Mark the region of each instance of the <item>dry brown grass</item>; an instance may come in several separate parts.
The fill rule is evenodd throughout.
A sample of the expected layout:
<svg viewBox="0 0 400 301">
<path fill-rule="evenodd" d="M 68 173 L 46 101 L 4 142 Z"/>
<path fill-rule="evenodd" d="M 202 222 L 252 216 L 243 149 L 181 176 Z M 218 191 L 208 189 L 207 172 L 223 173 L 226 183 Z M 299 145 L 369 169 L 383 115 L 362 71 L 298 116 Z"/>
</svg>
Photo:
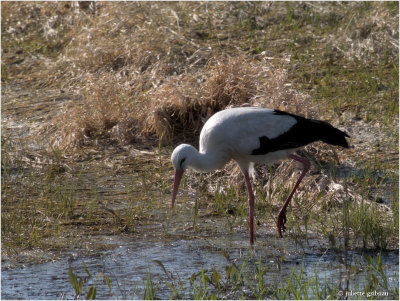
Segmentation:
<svg viewBox="0 0 400 301">
<path fill-rule="evenodd" d="M 134 143 L 137 136 L 137 122 L 133 117 L 137 113 L 131 104 L 126 101 L 126 97 L 116 82 L 112 83 L 101 78 L 93 79 L 92 83 L 98 82 L 97 87 L 88 86 L 85 94 L 85 101 L 78 105 L 75 103 L 69 105 L 54 119 L 54 123 L 58 126 L 62 136 L 57 142 L 57 146 L 63 149 L 73 149 L 77 146 L 93 145 L 102 146 L 112 144 L 119 144 Z"/>
<path fill-rule="evenodd" d="M 237 58 L 221 57 L 209 61 L 206 67 L 200 72 L 194 75 L 184 74 L 164 78 L 161 84 L 146 90 L 143 86 L 148 76 L 138 76 L 135 85 L 127 88 L 122 87 L 119 81 L 111 77 L 112 83 L 108 81 L 110 77 L 104 78 L 90 77 L 84 98 L 88 100 L 78 107 L 74 105 L 63 113 L 64 118 L 69 118 L 69 122 L 62 122 L 67 126 L 62 129 L 66 146 L 89 145 L 91 141 L 97 143 L 131 143 L 142 137 L 153 137 L 155 142 L 188 141 L 193 141 L 198 135 L 205 121 L 216 112 L 231 106 L 253 105 L 277 108 L 310 116 L 313 112 L 310 106 L 304 105 L 305 96 L 293 90 L 287 82 L 287 73 L 285 69 L 277 70 L 271 65 L 264 61 L 251 62 L 242 57 Z"/>
<path fill-rule="evenodd" d="M 202 126 L 207 119 L 216 112 L 232 105 L 239 106 L 246 103 L 250 103 L 252 97 L 255 95 L 257 83 L 256 81 L 257 69 L 250 66 L 248 62 L 243 58 L 221 58 L 211 63 L 204 69 L 204 83 L 199 83 L 198 77 L 197 79 L 190 75 L 183 75 L 170 78 L 160 86 L 155 89 L 150 90 L 146 95 L 150 102 L 150 106 L 147 112 L 143 114 L 144 134 L 150 134 L 155 135 L 162 140 L 169 140 L 174 137 L 181 140 L 191 138 L 198 135 Z"/>
<path fill-rule="evenodd" d="M 77 92 L 83 97 L 83 103 L 71 103 L 54 120 L 54 124 L 59 129 L 54 140 L 65 149 L 77 146 L 111 143 L 133 143 L 137 138 L 153 137 L 154 141 L 191 140 L 198 135 L 203 124 L 212 114 L 229 106 L 250 104 L 283 108 L 297 112 L 293 99 L 298 97 L 297 93 L 286 86 L 288 73 L 284 68 L 278 69 L 262 56 L 255 61 L 241 54 L 235 58 L 216 54 L 213 49 L 223 42 L 216 40 L 207 47 L 200 47 L 202 39 L 213 34 L 211 30 L 217 23 L 226 34 L 236 36 L 242 20 L 246 15 L 226 16 L 228 24 L 222 24 L 218 19 L 221 14 L 214 10 L 210 11 L 204 5 L 151 3 L 121 3 L 117 5 L 105 2 L 96 5 L 96 9 L 91 11 L 79 7 L 57 6 L 52 8 L 64 11 L 56 17 L 65 29 L 64 38 L 69 41 L 62 55 L 41 74 L 47 85 L 59 85 L 64 91 Z M 46 17 L 48 6 L 37 4 L 37 8 L 41 15 Z M 211 20 L 208 27 L 199 27 L 198 18 Z M 228 11 L 237 4 L 212 4 Z M 52 25 L 52 33 L 60 34 Z M 193 36 L 193 27 L 197 28 Z"/>
<path fill-rule="evenodd" d="M 276 108 L 316 118 L 320 117 L 321 111 L 318 102 L 312 101 L 306 90 L 295 86 L 293 79 L 303 72 L 305 81 L 310 77 L 305 86 L 313 88 L 314 75 L 307 75 L 309 67 L 300 62 L 300 70 L 293 68 L 293 55 L 298 60 L 296 47 L 309 47 L 310 38 L 332 50 L 326 56 L 303 58 L 306 62 L 314 60 L 320 65 L 329 64 L 344 57 L 348 60 L 367 60 L 373 54 L 379 59 L 396 51 L 396 16 L 384 5 L 377 5 L 377 10 L 371 14 L 368 5 L 332 3 L 293 3 L 286 5 L 279 3 L 165 3 L 161 2 L 121 3 L 101 2 L 87 6 L 76 3 L 36 3 L 22 4 L 2 2 L 4 22 L 9 39 L 7 48 L 22 41 L 27 53 L 39 52 L 43 57 L 35 60 L 33 55 L 24 56 L 24 62 L 7 70 L 10 76 L 32 76 L 42 86 L 54 86 L 82 97 L 84 103 L 71 103 L 55 120 L 58 130 L 56 140 L 63 145 L 83 145 L 103 142 L 127 144 L 141 138 L 152 137 L 154 141 L 191 140 L 198 135 L 202 125 L 210 115 L 227 107 L 247 104 Z M 20 72 L 25 65 L 29 65 L 30 72 Z M 325 51 L 319 46 L 314 46 L 315 53 Z M 338 22 L 343 24 L 335 31 L 331 30 Z M 6 62 L 18 59 L 5 55 Z M 333 115 L 322 110 L 323 115 L 329 118 Z M 58 125 L 60 118 L 65 121 L 65 125 Z"/>
</svg>

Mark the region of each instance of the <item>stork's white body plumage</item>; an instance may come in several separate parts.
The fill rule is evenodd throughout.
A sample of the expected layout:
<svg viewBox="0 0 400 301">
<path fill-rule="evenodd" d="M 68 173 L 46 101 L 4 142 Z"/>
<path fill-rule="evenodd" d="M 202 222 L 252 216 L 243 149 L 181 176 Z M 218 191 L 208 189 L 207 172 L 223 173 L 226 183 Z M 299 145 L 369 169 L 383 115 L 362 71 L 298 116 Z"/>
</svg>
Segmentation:
<svg viewBox="0 0 400 301">
<path fill-rule="evenodd" d="M 297 156 L 293 154 L 298 148 L 314 141 L 321 140 L 330 144 L 348 147 L 346 139 L 347 134 L 322 121 L 308 119 L 295 115 L 272 109 L 252 107 L 242 107 L 223 110 L 213 115 L 205 124 L 200 135 L 200 146 L 198 151 L 193 146 L 186 144 L 179 145 L 172 154 L 171 160 L 175 169 L 175 178 L 172 196 L 172 207 L 175 200 L 180 180 L 185 169 L 190 168 L 202 172 L 207 172 L 223 168 L 227 162 L 232 159 L 236 161 L 244 175 L 249 197 L 250 242 L 253 243 L 254 197 L 249 176 L 249 171 L 254 163 L 264 163 L 269 164 L 281 160 L 289 158 L 302 162 L 304 168 L 300 177 L 278 216 L 277 226 L 280 236 L 286 220 L 286 209 L 296 189 L 310 166 L 310 162 L 306 159 Z"/>
<path fill-rule="evenodd" d="M 266 136 L 273 139 L 290 129 L 296 122 L 294 118 L 288 115 L 283 116 L 277 115 L 273 115 L 275 111 L 271 109 L 252 107 L 247 107 L 243 108 L 234 108 L 218 112 L 211 117 L 206 123 L 203 128 L 200 135 L 200 153 L 206 154 L 210 152 L 216 153 L 219 152 L 221 157 L 225 157 L 235 160 L 243 170 L 247 169 L 250 163 L 265 163 L 269 164 L 286 158 L 289 154 L 293 153 L 296 149 L 290 149 L 280 150 L 262 155 L 252 155 L 252 151 L 260 147 L 260 142 L 259 137 Z"/>
</svg>

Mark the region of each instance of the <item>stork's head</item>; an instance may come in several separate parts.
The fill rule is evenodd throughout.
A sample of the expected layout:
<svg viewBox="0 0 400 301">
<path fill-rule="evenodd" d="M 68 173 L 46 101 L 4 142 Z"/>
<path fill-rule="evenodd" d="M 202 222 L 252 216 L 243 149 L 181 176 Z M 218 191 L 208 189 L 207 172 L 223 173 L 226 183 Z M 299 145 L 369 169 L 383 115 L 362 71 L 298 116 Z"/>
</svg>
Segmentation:
<svg viewBox="0 0 400 301">
<path fill-rule="evenodd" d="M 172 194 L 172 199 L 171 206 L 173 207 L 178 190 L 181 179 L 183 174 L 185 170 L 190 164 L 194 155 L 197 151 L 193 146 L 186 144 L 182 144 L 175 148 L 171 156 L 172 163 L 175 170 L 174 175 L 174 184 Z"/>
</svg>

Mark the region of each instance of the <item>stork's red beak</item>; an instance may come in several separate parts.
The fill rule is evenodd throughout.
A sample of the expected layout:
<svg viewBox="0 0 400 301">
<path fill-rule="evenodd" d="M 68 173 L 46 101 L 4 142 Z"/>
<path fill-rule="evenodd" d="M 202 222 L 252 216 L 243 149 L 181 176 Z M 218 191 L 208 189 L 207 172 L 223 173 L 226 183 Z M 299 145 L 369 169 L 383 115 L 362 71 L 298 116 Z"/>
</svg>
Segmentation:
<svg viewBox="0 0 400 301">
<path fill-rule="evenodd" d="M 174 175 L 174 184 L 172 193 L 172 197 L 171 208 L 175 207 L 174 206 L 174 204 L 178 190 L 181 179 L 184 172 L 184 170 L 182 169 L 178 170 L 175 170 Z"/>
</svg>

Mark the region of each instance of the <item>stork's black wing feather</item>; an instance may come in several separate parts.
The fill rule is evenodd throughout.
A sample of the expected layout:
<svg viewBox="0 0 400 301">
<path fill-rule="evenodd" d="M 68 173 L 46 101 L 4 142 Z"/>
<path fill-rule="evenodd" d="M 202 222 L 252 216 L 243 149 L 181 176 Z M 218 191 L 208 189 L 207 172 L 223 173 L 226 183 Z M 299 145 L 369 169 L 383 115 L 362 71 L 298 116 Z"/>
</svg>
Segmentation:
<svg viewBox="0 0 400 301">
<path fill-rule="evenodd" d="M 265 136 L 259 137 L 260 143 L 260 148 L 253 150 L 252 155 L 261 155 L 280 150 L 298 148 L 306 145 L 312 142 L 321 140 L 326 143 L 334 145 L 339 145 L 348 148 L 349 146 L 346 137 L 349 137 L 348 134 L 334 127 L 328 123 L 323 121 L 309 119 L 280 111 L 276 110 L 274 114 L 283 115 L 290 115 L 296 119 L 297 123 L 290 128 L 289 130 L 275 138 L 271 139 Z"/>
</svg>

